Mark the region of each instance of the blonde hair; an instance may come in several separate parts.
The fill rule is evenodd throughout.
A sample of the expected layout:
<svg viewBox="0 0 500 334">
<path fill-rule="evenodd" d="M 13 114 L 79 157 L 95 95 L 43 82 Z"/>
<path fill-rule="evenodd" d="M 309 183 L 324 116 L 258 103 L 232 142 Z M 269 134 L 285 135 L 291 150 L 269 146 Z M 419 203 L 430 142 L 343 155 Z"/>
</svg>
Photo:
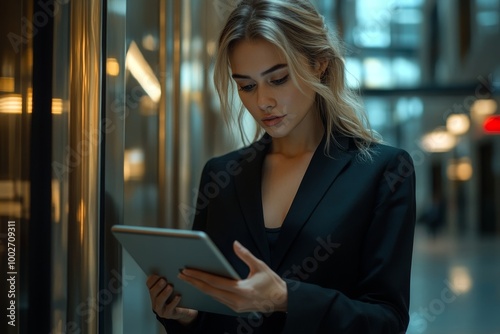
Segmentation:
<svg viewBox="0 0 500 334">
<path fill-rule="evenodd" d="M 285 56 L 290 70 L 290 76 L 296 83 L 299 78 L 317 92 L 315 103 L 322 119 L 327 133 L 325 152 L 329 152 L 330 142 L 335 139 L 334 134 L 338 134 L 353 138 L 360 153 L 360 158 L 371 159 L 370 144 L 380 141 L 378 135 L 371 130 L 358 95 L 345 86 L 345 66 L 341 53 L 341 43 L 327 28 L 322 17 L 308 0 L 242 0 L 231 13 L 219 37 L 217 54 L 214 71 L 214 82 L 220 99 L 222 112 L 228 126 L 235 119 L 232 110 L 233 102 L 235 84 L 231 78 L 229 57 L 233 47 L 238 41 L 247 40 L 263 39 L 277 46 Z M 321 77 L 315 76 L 311 70 L 301 65 L 305 61 L 312 66 L 320 62 L 326 62 L 327 66 Z M 241 105 L 238 115 L 238 124 L 243 138 L 244 136 L 242 121 L 245 108 Z M 253 140 L 257 140 L 264 132 L 259 126 Z"/>
</svg>

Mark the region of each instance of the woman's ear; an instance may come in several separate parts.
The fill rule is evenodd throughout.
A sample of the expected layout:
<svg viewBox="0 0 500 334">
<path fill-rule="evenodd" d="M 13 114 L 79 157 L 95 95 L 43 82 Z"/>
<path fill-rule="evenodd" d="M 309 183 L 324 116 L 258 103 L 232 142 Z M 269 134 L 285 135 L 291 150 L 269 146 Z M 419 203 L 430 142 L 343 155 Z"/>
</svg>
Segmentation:
<svg viewBox="0 0 500 334">
<path fill-rule="evenodd" d="M 320 59 L 318 60 L 317 60 L 314 67 L 315 71 L 315 74 L 320 78 L 322 78 L 326 70 L 328 65 L 328 61 L 325 59 Z"/>
</svg>

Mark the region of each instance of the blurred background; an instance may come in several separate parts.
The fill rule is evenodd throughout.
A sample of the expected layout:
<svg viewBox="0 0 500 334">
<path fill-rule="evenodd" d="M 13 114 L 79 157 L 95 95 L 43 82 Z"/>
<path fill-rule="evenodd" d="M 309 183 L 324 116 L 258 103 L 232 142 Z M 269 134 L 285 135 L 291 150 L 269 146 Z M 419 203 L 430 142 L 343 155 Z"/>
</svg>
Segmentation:
<svg viewBox="0 0 500 334">
<path fill-rule="evenodd" d="M 162 333 L 151 312 L 144 275 L 109 233 L 110 226 L 116 224 L 189 228 L 193 215 L 193 205 L 202 166 L 207 159 L 243 145 L 238 134 L 224 127 L 212 81 L 217 34 L 230 10 L 235 6 L 236 0 L 19 0 L 0 3 L 0 281 L 15 275 L 15 298 L 7 297 L 13 285 L 1 285 L 1 307 L 4 311 L 15 300 L 17 327 L 9 326 L 4 316 L 0 328 L 1 333 Z M 387 143 L 406 149 L 414 159 L 417 182 L 417 221 L 412 278 L 411 320 L 408 333 L 500 334 L 500 69 L 500 0 L 315 0 L 328 26 L 345 40 L 348 85 L 361 93 L 372 127 L 381 134 Z"/>
</svg>

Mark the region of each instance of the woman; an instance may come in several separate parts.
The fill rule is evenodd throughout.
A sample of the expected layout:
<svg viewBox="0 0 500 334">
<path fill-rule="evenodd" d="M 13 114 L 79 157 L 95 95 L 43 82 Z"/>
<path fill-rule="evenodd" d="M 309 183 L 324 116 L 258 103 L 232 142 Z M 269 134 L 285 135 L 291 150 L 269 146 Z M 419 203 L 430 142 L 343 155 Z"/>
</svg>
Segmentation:
<svg viewBox="0 0 500 334">
<path fill-rule="evenodd" d="M 178 276 L 238 312 L 260 312 L 260 317 L 232 317 L 176 307 L 183 296 L 175 296 L 166 279 L 153 274 L 147 281 L 154 311 L 169 333 L 404 333 L 408 324 L 410 270 L 415 217 L 414 172 L 411 159 L 405 151 L 383 145 L 368 128 L 356 98 L 345 86 L 344 65 L 337 42 L 328 33 L 322 18 L 308 0 L 243 0 L 231 14 L 220 36 L 214 78 L 227 122 L 231 120 L 231 90 L 235 85 L 243 105 L 259 125 L 256 141 L 248 147 L 210 160 L 202 171 L 197 212 L 192 229 L 205 230 L 244 280 L 234 281 L 191 269 L 184 269 Z M 216 178 L 223 176 L 226 181 L 213 192 Z"/>
</svg>

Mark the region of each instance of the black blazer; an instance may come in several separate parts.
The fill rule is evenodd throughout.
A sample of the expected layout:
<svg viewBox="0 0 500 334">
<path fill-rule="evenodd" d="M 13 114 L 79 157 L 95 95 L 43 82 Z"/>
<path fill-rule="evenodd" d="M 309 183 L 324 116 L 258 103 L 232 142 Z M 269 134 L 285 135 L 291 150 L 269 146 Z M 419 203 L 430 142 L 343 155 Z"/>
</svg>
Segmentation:
<svg viewBox="0 0 500 334">
<path fill-rule="evenodd" d="M 346 137 L 336 137 L 339 145 L 331 144 L 330 157 L 324 154 L 324 138 L 314 154 L 283 224 L 273 252 L 270 251 L 263 219 L 261 192 L 261 179 L 262 165 L 271 140 L 268 135 L 246 148 L 209 160 L 203 169 L 193 229 L 206 231 L 242 277 L 247 277 L 248 267 L 233 253 L 232 244 L 237 239 L 256 256 L 265 262 L 288 283 L 288 313 L 263 314 L 261 318 L 231 317 L 201 312 L 196 322 L 188 329 L 179 327 L 176 322 L 160 319 L 169 333 L 183 332 L 196 333 L 364 333 L 405 333 L 408 323 L 410 273 L 415 217 L 415 174 L 411 157 L 403 150 L 379 144 L 373 146 L 373 161 L 361 161 L 353 140 Z M 265 307 L 272 312 L 272 300 Z"/>
</svg>

